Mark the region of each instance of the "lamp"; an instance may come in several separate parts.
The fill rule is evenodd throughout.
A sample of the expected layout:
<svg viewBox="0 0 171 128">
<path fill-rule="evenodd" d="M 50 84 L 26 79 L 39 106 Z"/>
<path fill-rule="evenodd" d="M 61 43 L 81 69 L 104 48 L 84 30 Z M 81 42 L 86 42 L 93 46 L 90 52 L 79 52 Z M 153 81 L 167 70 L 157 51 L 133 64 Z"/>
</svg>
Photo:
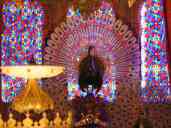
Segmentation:
<svg viewBox="0 0 171 128">
<path fill-rule="evenodd" d="M 30 111 L 31 110 L 32 110 L 39 113 L 49 109 L 53 109 L 54 105 L 54 103 L 52 99 L 39 87 L 37 82 L 36 79 L 47 78 L 55 76 L 63 72 L 64 70 L 64 68 L 60 66 L 56 66 L 38 65 L 27 65 L 25 66 L 2 66 L 1 69 L 2 74 L 10 75 L 11 76 L 24 78 L 28 80 L 27 84 L 25 87 L 18 96 L 15 97 L 12 103 L 12 109 L 21 113 Z"/>
<path fill-rule="evenodd" d="M 128 5 L 130 9 L 134 4 L 136 1 L 137 0 L 128 0 Z"/>
</svg>

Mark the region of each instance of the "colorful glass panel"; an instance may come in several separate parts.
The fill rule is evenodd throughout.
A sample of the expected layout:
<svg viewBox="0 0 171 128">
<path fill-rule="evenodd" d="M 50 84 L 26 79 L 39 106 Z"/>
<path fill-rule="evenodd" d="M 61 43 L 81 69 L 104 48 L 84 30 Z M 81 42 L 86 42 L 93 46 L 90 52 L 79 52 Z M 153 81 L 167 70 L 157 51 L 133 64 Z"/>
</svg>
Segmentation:
<svg viewBox="0 0 171 128">
<path fill-rule="evenodd" d="M 16 2 L 13 1 L 4 3 L 2 11 L 4 27 L 4 31 L 2 35 L 2 39 L 1 46 L 2 49 L 1 54 L 2 56 L 1 65 L 22 65 L 32 63 L 41 64 L 42 62 L 42 40 L 43 32 L 42 34 L 43 28 L 42 29 L 43 24 L 44 14 L 43 9 L 39 2 L 37 1 L 32 2 L 31 0 L 25 0 L 21 2 L 16 1 Z M 20 78 L 11 77 L 6 75 L 2 75 L 2 98 L 4 102 L 8 102 L 12 101 L 13 97 L 20 91 L 21 88 L 25 83 L 27 81 Z"/>
<path fill-rule="evenodd" d="M 166 49 L 166 41 L 165 26 L 164 11 L 163 4 L 163 0 L 145 0 L 145 2 L 142 8 L 141 13 L 141 25 L 142 29 L 141 44 L 141 54 L 142 66 L 141 64 L 142 80 L 141 84 L 142 92 L 142 96 L 146 102 L 164 102 L 167 100 L 167 96 L 170 95 L 169 81 L 168 64 Z"/>
</svg>

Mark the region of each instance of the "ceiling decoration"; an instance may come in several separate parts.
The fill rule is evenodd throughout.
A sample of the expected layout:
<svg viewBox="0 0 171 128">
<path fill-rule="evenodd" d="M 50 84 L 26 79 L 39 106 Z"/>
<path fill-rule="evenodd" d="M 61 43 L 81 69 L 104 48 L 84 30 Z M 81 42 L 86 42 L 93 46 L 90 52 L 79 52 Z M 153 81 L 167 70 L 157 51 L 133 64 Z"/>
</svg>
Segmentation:
<svg viewBox="0 0 171 128">
<path fill-rule="evenodd" d="M 101 4 L 102 0 L 101 1 L 99 0 L 69 0 L 68 4 L 69 6 L 73 6 L 75 10 L 76 9 L 79 9 L 82 15 L 87 16 L 91 13 L 95 11 L 96 10 L 98 10 Z M 105 0 L 105 2 L 109 2 L 112 3 L 112 0 Z"/>
</svg>

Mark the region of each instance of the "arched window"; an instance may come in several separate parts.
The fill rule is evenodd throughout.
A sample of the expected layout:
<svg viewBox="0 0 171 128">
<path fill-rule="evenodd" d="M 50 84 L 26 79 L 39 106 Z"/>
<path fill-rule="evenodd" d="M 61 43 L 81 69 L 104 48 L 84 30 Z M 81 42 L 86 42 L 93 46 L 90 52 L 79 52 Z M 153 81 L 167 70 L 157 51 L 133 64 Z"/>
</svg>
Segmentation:
<svg viewBox="0 0 171 128">
<path fill-rule="evenodd" d="M 166 101 L 168 95 L 170 95 L 169 81 L 168 64 L 167 56 L 166 51 L 166 41 L 164 12 L 163 5 L 163 0 L 145 0 L 144 4 L 141 11 L 141 25 L 142 29 L 141 42 L 141 54 L 142 66 L 141 64 L 142 80 L 141 85 L 142 91 L 142 95 L 145 101 L 150 102 L 162 102 Z"/>
<path fill-rule="evenodd" d="M 44 12 L 42 7 L 40 3 L 37 1 L 32 2 L 31 0 L 27 0 L 15 1 L 12 0 L 4 3 L 2 12 L 3 14 L 4 31 L 2 35 L 1 49 L 1 57 L 2 55 L 1 65 L 20 65 L 33 63 L 40 64 L 42 63 L 42 40 L 43 32 L 42 34 L 44 19 Z M 11 102 L 14 96 L 20 91 L 21 88 L 25 83 L 27 81 L 20 78 L 11 77 L 6 75 L 2 75 L 1 77 L 2 83 L 2 100 L 5 102 Z"/>
</svg>

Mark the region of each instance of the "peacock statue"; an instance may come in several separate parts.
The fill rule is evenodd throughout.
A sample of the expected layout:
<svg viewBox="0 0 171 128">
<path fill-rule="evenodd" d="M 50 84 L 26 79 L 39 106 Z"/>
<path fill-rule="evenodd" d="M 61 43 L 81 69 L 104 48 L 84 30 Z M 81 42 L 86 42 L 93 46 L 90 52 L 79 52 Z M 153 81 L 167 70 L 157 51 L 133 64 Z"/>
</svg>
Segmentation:
<svg viewBox="0 0 171 128">
<path fill-rule="evenodd" d="M 55 29 L 47 43 L 47 47 L 45 49 L 45 54 L 44 58 L 45 64 L 65 66 L 65 72 L 61 75 L 52 80 L 48 80 L 49 85 L 54 86 L 67 86 L 67 94 L 69 99 L 72 99 L 76 96 L 86 96 L 86 93 L 80 90 L 78 82 L 79 72 L 78 68 L 80 63 L 86 55 L 88 50 L 88 46 L 95 46 L 98 55 L 104 63 L 106 68 L 104 73 L 103 80 L 103 84 L 100 91 L 98 92 L 98 96 L 104 97 L 108 101 L 112 101 L 115 99 L 118 85 L 128 86 L 135 85 L 140 79 L 140 46 L 136 38 L 131 30 L 129 30 L 129 27 L 123 23 L 121 19 L 116 18 L 114 11 L 109 3 L 103 2 L 98 10 L 91 14 L 88 18 L 84 18 L 81 14 L 71 13 L 76 15 L 69 16 L 65 21 L 55 28 Z"/>
</svg>

